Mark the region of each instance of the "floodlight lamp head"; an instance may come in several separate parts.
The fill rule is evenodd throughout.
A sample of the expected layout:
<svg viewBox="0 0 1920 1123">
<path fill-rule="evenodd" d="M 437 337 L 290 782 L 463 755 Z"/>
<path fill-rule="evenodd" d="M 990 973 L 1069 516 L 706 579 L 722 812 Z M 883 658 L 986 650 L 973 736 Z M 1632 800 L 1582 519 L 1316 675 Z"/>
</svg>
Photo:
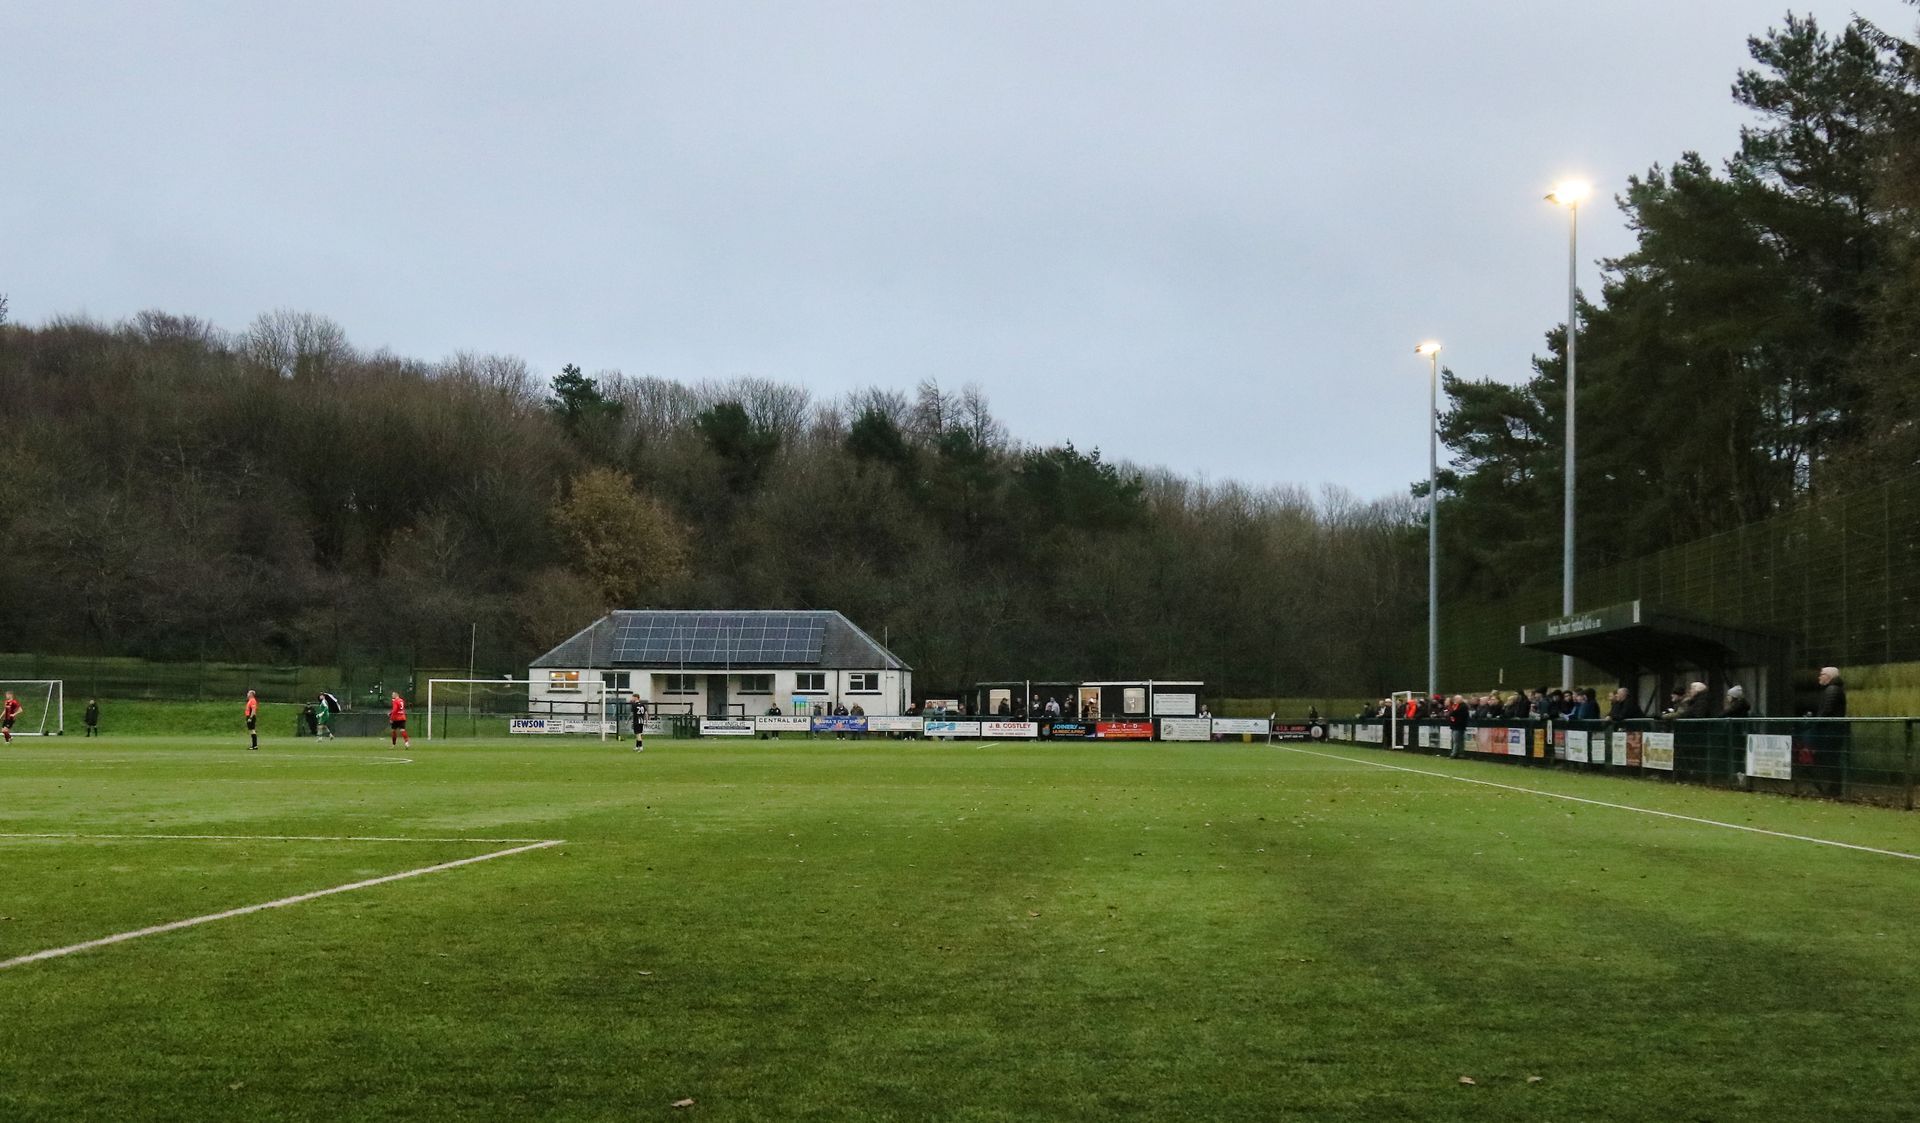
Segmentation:
<svg viewBox="0 0 1920 1123">
<path fill-rule="evenodd" d="M 1592 192 L 1592 185 L 1585 180 L 1571 179 L 1560 182 L 1544 197 L 1549 201 L 1562 206 L 1577 207 L 1589 198 Z"/>
<path fill-rule="evenodd" d="M 1427 341 L 1420 344 L 1416 347 L 1416 353 L 1424 356 L 1431 357 L 1438 354 L 1441 349 L 1441 344 L 1437 341 Z"/>
</svg>

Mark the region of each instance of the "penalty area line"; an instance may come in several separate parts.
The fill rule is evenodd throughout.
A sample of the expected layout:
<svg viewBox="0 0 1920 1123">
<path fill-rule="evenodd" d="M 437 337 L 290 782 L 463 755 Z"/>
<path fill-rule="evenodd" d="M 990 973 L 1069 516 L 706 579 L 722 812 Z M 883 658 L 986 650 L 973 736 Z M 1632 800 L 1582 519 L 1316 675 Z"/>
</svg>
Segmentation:
<svg viewBox="0 0 1920 1123">
<path fill-rule="evenodd" d="M 1907 860 L 1920 861 L 1920 854 L 1911 853 L 1768 829 L 1671 812 L 1622 804 L 1440 772 L 1282 745 L 1289 751 L 1352 763 L 1516 792 L 1611 809 L 1621 810 L 1681 821 Z"/>
<path fill-rule="evenodd" d="M 0 971 L 137 939 L 315 900 L 324 897 L 372 887 L 559 845 L 565 840 L 544 840 L 530 844 L 400 872 L 260 903 L 115 934 L 63 947 L 49 949 L 0 961 Z"/>
</svg>

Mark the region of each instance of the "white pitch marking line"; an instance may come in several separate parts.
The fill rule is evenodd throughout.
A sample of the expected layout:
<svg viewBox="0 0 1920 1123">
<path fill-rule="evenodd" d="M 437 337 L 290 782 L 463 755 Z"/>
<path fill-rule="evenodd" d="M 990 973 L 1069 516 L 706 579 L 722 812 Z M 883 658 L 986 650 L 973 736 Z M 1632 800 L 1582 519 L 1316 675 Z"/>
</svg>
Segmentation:
<svg viewBox="0 0 1920 1123">
<path fill-rule="evenodd" d="M 0 839 L 165 840 L 204 841 L 268 841 L 335 842 L 424 843 L 550 843 L 556 840 L 525 838 L 463 837 L 337 836 L 240 835 L 132 833 L 126 834 L 63 832 L 0 832 Z"/>
<path fill-rule="evenodd" d="M 393 756 L 379 757 L 317 756 L 287 757 L 283 756 L 255 757 L 238 757 L 224 754 L 213 759 L 218 763 L 241 763 L 253 766 L 268 762 L 277 763 L 341 762 L 383 764 L 410 764 L 415 762 L 414 758 Z M 94 757 L 75 757 L 56 752 L 46 756 L 28 756 L 17 753 L 0 754 L 0 761 L 16 760 L 23 762 L 31 761 L 35 763 L 50 762 L 80 764 L 108 764 L 151 763 L 169 758 L 154 755 L 135 757 L 106 758 Z"/>
<path fill-rule="evenodd" d="M 563 840 L 545 840 L 531 844 L 401 872 L 261 903 L 120 933 L 64 947 L 49 949 L 0 961 L 0 970 L 7 969 L 158 934 L 162 934 L 216 921 L 238 917 L 270 909 L 285 907 L 329 896 L 388 883 L 562 844 Z"/>
<path fill-rule="evenodd" d="M 1761 828 L 1670 812 L 1627 805 L 1415 768 L 1287 746 L 1279 746 L 1295 752 L 1348 762 L 1490 787 L 1601 807 L 1629 811 L 1677 820 L 1909 860 L 1920 861 L 1920 854 L 1916 854 Z"/>
</svg>

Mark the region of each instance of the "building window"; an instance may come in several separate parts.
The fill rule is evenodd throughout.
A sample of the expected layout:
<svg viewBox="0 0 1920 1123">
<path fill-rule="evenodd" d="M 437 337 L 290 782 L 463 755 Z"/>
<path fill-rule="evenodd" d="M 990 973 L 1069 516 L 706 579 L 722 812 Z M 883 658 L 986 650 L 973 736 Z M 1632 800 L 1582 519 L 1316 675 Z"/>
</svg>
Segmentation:
<svg viewBox="0 0 1920 1123">
<path fill-rule="evenodd" d="M 824 693 L 826 689 L 826 676 L 824 672 L 797 672 L 795 678 L 795 691 L 801 693 Z"/>
<path fill-rule="evenodd" d="M 1142 687 L 1128 687 L 1124 689 L 1123 698 L 1124 713 L 1128 715 L 1145 715 L 1147 711 L 1146 689 Z"/>
<path fill-rule="evenodd" d="M 739 675 L 738 692 L 742 694 L 771 694 L 773 690 L 774 676 L 770 674 Z"/>
<path fill-rule="evenodd" d="M 631 677 L 630 672 L 603 672 L 601 677 L 607 694 L 626 693 L 631 689 Z"/>
<path fill-rule="evenodd" d="M 549 693 L 576 693 L 580 691 L 580 671 L 550 671 L 549 676 Z"/>
<path fill-rule="evenodd" d="M 696 695 L 700 693 L 699 686 L 699 675 L 668 674 L 663 676 L 663 693 L 667 695 Z"/>
<path fill-rule="evenodd" d="M 878 693 L 880 688 L 880 677 L 878 672 L 857 672 L 847 675 L 847 689 L 849 693 Z"/>
</svg>

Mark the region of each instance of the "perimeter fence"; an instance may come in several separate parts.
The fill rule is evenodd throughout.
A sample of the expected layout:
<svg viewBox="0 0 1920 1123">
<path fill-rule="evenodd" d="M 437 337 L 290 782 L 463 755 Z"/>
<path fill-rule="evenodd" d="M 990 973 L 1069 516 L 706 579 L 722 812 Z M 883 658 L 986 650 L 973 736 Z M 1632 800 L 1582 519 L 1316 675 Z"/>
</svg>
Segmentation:
<svg viewBox="0 0 1920 1123">
<path fill-rule="evenodd" d="M 1334 721 L 1329 727 L 1329 739 L 1397 751 L 1490 760 L 1522 767 L 1569 769 L 1692 784 L 1876 804 L 1913 810 L 1915 803 L 1915 727 L 1920 718 L 1801 718 L 1648 720 L 1613 723 L 1601 721 L 1531 721 L 1450 723 L 1421 720 Z"/>
<path fill-rule="evenodd" d="M 1912 475 L 1846 495 L 1823 499 L 1750 524 L 1634 558 L 1603 563 L 1586 553 L 1577 571 L 1577 603 L 1585 608 L 1642 599 L 1670 611 L 1789 637 L 1804 666 L 1870 667 L 1920 662 L 1920 475 Z M 1559 656 L 1518 645 L 1520 626 L 1563 614 L 1557 564 L 1549 574 L 1516 581 L 1507 596 L 1442 595 L 1440 664 L 1449 681 L 1528 684 L 1558 681 Z M 1905 705 L 1879 712 L 1912 712 L 1910 697 L 1901 697 Z M 1606 677 L 1592 668 L 1578 678 L 1600 680 Z"/>
<path fill-rule="evenodd" d="M 324 690 L 336 694 L 349 708 L 376 708 L 384 715 L 388 692 L 396 690 L 411 698 L 416 680 L 423 685 L 428 676 L 467 675 L 466 668 L 442 671 L 418 668 L 402 660 L 373 659 L 317 665 L 214 661 L 157 662 L 131 657 L 0 653 L 0 679 L 63 679 L 69 700 L 93 697 L 118 700 L 207 701 L 240 699 L 252 688 L 263 701 L 305 703 Z"/>
</svg>

